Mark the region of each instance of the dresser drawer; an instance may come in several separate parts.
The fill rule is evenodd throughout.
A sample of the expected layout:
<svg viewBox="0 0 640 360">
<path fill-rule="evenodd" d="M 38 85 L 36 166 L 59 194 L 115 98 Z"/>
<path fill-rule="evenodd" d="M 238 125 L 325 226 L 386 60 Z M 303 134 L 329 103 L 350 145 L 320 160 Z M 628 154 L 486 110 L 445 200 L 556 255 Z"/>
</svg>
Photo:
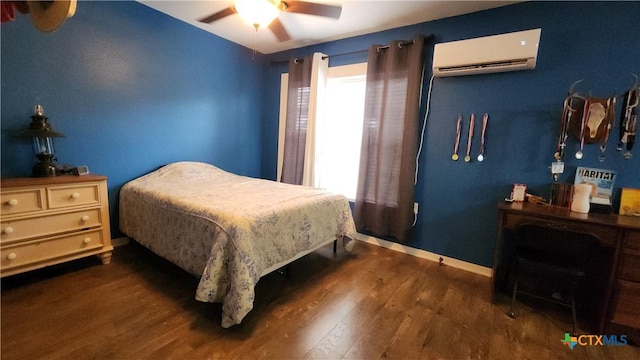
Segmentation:
<svg viewBox="0 0 640 360">
<path fill-rule="evenodd" d="M 612 322 L 623 325 L 635 328 L 640 328 L 640 311 L 638 311 L 640 304 L 640 284 L 619 279 L 617 289 L 615 307 L 613 314 Z"/>
<path fill-rule="evenodd" d="M 620 268 L 618 278 L 626 280 L 640 283 L 640 251 L 631 249 L 624 249 L 622 252 L 622 256 L 620 264 Z M 639 309 L 640 308 L 640 304 L 638 304 Z"/>
<path fill-rule="evenodd" d="M 2 271 L 21 266 L 34 264 L 35 263 L 78 253 L 102 248 L 103 245 L 102 232 L 98 230 L 96 231 L 89 231 L 64 237 L 49 239 L 11 246 L 2 246 L 1 257 L 1 265 Z"/>
<path fill-rule="evenodd" d="M 50 209 L 54 209 L 72 207 L 78 206 L 100 204 L 100 199 L 99 184 L 95 183 L 87 183 L 87 184 L 68 186 L 47 187 L 48 204 Z"/>
<path fill-rule="evenodd" d="M 45 209 L 44 202 L 44 189 L 26 189 L 24 190 L 2 191 L 0 200 L 2 217 L 3 216 L 41 211 Z"/>
<path fill-rule="evenodd" d="M 629 248 L 639 250 L 640 252 L 640 230 L 627 230 L 625 238 L 625 242 L 624 245 Z"/>
<path fill-rule="evenodd" d="M 1 222 L 1 233 L 0 242 L 3 244 L 26 239 L 52 235 L 81 230 L 86 228 L 99 227 L 102 225 L 100 214 L 100 209 L 87 209 L 73 212 L 40 217 L 36 217 L 5 221 Z"/>
</svg>

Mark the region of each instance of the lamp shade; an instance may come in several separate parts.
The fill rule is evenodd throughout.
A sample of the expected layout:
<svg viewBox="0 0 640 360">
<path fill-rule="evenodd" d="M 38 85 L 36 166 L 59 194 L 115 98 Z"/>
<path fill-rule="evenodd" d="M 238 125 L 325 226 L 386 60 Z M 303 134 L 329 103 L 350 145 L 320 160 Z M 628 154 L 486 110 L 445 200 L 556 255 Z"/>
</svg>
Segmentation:
<svg viewBox="0 0 640 360">
<path fill-rule="evenodd" d="M 19 136 L 28 137 L 65 137 L 65 135 L 61 133 L 54 130 L 52 126 L 48 121 L 48 117 L 43 115 L 43 109 L 41 105 L 36 105 L 35 110 L 35 114 L 31 116 L 32 120 L 27 129 L 21 132 Z"/>
<path fill-rule="evenodd" d="M 262 28 L 267 26 L 278 16 L 279 12 L 278 5 L 281 1 L 271 0 L 236 0 L 235 5 L 236 10 L 243 20 L 257 28 Z"/>
</svg>

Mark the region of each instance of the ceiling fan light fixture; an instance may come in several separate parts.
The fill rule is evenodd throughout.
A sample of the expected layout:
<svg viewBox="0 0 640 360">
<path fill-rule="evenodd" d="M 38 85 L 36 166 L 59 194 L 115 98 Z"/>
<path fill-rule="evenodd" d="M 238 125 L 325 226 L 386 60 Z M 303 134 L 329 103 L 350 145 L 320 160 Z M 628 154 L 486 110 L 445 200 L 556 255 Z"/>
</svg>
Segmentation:
<svg viewBox="0 0 640 360">
<path fill-rule="evenodd" d="M 279 7 L 282 1 L 276 0 L 236 0 L 235 5 L 236 10 L 243 19 L 245 21 L 257 29 L 266 27 L 279 15 Z"/>
</svg>

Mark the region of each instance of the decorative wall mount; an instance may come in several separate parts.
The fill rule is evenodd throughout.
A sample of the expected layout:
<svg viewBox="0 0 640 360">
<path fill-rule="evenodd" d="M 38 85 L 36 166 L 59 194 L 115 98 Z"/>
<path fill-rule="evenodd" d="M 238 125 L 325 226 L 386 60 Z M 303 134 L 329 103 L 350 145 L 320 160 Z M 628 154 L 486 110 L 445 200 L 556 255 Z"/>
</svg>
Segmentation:
<svg viewBox="0 0 640 360">
<path fill-rule="evenodd" d="M 576 111 L 572 113 L 572 117 L 570 121 L 570 127 L 573 134 L 578 140 L 588 144 L 600 142 L 607 138 L 614 121 L 616 97 L 606 98 L 600 98 L 590 97 L 588 98 L 578 98 L 576 102 L 577 107 Z"/>
<path fill-rule="evenodd" d="M 626 159 L 630 159 L 632 155 L 631 151 L 635 142 L 637 119 L 637 111 L 640 100 L 640 88 L 638 84 L 638 78 L 634 73 L 635 83 L 623 96 L 623 106 L 621 114 L 621 118 L 619 132 L 619 142 L 616 149 L 621 152 L 624 147 L 623 157 Z"/>
<path fill-rule="evenodd" d="M 599 143 L 600 153 L 599 161 L 605 161 L 605 154 L 611 133 L 615 127 L 615 120 L 617 96 L 612 96 L 608 98 L 603 98 L 588 96 L 583 96 L 574 91 L 575 86 L 583 80 L 579 80 L 571 85 L 564 102 L 557 147 L 555 154 L 557 172 L 552 170 L 555 179 L 557 173 L 562 173 L 562 166 L 567 145 L 567 139 L 570 131 L 579 142 L 579 149 L 575 154 L 575 158 L 579 160 L 583 157 L 584 144 Z M 624 102 L 621 117 L 619 140 L 617 151 L 627 148 L 623 154 L 625 159 L 631 159 L 631 151 L 635 138 L 635 134 L 638 100 L 640 96 L 640 89 L 638 85 L 638 77 L 634 73 L 635 83 L 622 97 Z"/>
</svg>

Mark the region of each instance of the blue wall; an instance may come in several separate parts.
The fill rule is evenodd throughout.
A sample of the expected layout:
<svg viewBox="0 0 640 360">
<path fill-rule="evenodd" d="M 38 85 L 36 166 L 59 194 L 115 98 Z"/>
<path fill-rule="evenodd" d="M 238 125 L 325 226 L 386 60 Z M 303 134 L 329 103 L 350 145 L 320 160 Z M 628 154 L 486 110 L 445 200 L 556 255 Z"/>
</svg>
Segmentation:
<svg viewBox="0 0 640 360">
<path fill-rule="evenodd" d="M 585 79 L 576 89 L 585 94 L 602 97 L 622 94 L 633 82 L 632 73 L 640 75 L 640 2 L 529 2 L 471 14 L 445 19 L 271 55 L 269 61 L 285 60 L 292 56 L 303 56 L 318 51 L 331 55 L 367 49 L 371 44 L 386 44 L 395 39 L 410 39 L 419 33 L 436 35 L 435 43 L 535 28 L 543 28 L 536 70 L 530 71 L 435 79 L 432 90 L 431 109 L 427 124 L 423 152 L 419 162 L 420 169 L 416 200 L 421 204 L 414 240 L 406 245 L 486 266 L 491 266 L 497 223 L 496 203 L 509 195 L 512 183 L 526 183 L 532 193 L 548 198 L 552 179 L 549 167 L 553 160 L 563 99 L 569 87 L 576 80 Z M 623 160 L 615 148 L 618 133 L 616 128 L 604 162 L 598 162 L 599 150 L 596 144 L 587 146 L 584 159 L 579 161 L 569 156 L 561 181 L 573 182 L 576 166 L 598 167 L 618 171 L 615 196 L 617 202 L 621 187 L 640 187 L 640 148 L 632 160 Z M 474 112 L 479 118 L 485 112 L 490 114 L 484 163 L 450 160 L 455 136 L 455 122 L 458 112 L 466 115 L 461 148 L 465 152 L 469 115 Z M 280 73 L 287 71 L 286 65 L 272 65 L 267 74 L 267 94 L 272 94 L 265 108 L 265 120 L 263 138 L 263 177 L 275 178 L 277 146 L 277 94 Z M 366 61 L 366 54 L 330 58 L 330 66 Z M 479 144 L 479 130 L 476 126 L 473 154 L 477 156 Z M 571 138 L 569 153 L 577 151 L 577 141 Z M 427 65 L 430 70 L 431 54 L 429 50 Z"/>
<path fill-rule="evenodd" d="M 543 28 L 537 68 L 532 71 L 435 79 L 416 196 L 420 209 L 415 239 L 407 245 L 490 267 L 496 233 L 496 203 L 509 194 L 512 183 L 527 183 L 532 192 L 547 197 L 551 176 L 548 168 L 552 160 L 563 97 L 572 82 L 583 79 L 578 91 L 604 97 L 624 92 L 631 84 L 631 72 L 640 75 L 640 38 L 630 35 L 640 33 L 639 2 L 529 2 L 256 58 L 252 63 L 252 51 L 180 22 L 136 2 L 80 2 L 75 16 L 54 33 L 44 34 L 34 29 L 26 15 L 1 26 L 1 176 L 29 176 L 34 159 L 29 141 L 11 135 L 27 126 L 34 104 L 41 103 L 55 128 L 68 136 L 55 142 L 60 163 L 89 166 L 91 172 L 108 175 L 112 218 L 112 230 L 117 237 L 117 194 L 123 183 L 169 162 L 183 160 L 205 161 L 240 174 L 275 179 L 280 75 L 287 67 L 269 63 L 321 51 L 330 55 L 366 49 L 372 44 L 385 44 L 394 39 L 410 39 L 418 33 L 435 34 L 437 42 L 448 41 L 539 27 Z M 487 137 L 487 159 L 482 163 L 451 162 L 456 116 L 460 112 L 466 115 L 488 112 L 491 117 Z M 598 167 L 618 171 L 616 196 L 620 187 L 640 187 L 640 147 L 632 160 L 626 161 L 610 146 L 605 163 L 599 163 L 597 145 L 588 146 L 584 160 L 568 159 L 563 181 L 572 181 L 576 165 Z M 366 61 L 366 54 L 330 58 L 331 66 Z M 476 131 L 474 155 L 479 143 Z M 573 138 L 570 147 L 575 150 L 576 142 Z"/>
<path fill-rule="evenodd" d="M 12 136 L 27 126 L 35 104 L 41 104 L 55 129 L 65 134 L 67 138 L 55 139 L 59 164 L 88 165 L 91 172 L 108 176 L 113 236 L 119 236 L 117 198 L 120 187 L 126 182 L 166 163 L 183 160 L 205 161 L 239 174 L 259 176 L 261 171 L 260 153 L 261 100 L 263 61 L 252 62 L 252 51 L 165 15 L 136 2 L 84 1 L 78 4 L 76 14 L 54 33 L 40 33 L 33 27 L 28 16 L 18 15 L 15 22 L 3 23 L 1 28 L 2 176 L 30 176 L 32 166 L 35 161 L 29 140 Z"/>
</svg>

